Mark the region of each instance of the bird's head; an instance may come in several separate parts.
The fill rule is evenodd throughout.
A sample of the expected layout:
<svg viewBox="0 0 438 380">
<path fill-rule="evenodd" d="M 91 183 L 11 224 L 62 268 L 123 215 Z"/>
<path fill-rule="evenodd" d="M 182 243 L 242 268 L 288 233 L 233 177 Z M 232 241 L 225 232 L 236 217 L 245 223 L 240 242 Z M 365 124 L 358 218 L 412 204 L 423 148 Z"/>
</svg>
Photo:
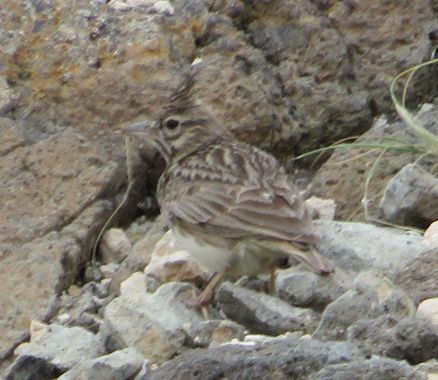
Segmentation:
<svg viewBox="0 0 438 380">
<path fill-rule="evenodd" d="M 226 137 L 228 134 L 224 127 L 220 126 L 211 115 L 206 108 L 194 95 L 194 83 L 192 78 L 186 77 L 182 83 L 176 91 L 171 97 L 168 104 L 158 119 L 154 121 L 148 120 L 141 120 L 123 127 L 123 131 L 128 134 L 139 138 L 147 144 L 152 146 L 157 149 L 164 158 L 168 164 L 209 145 L 220 138 Z"/>
</svg>

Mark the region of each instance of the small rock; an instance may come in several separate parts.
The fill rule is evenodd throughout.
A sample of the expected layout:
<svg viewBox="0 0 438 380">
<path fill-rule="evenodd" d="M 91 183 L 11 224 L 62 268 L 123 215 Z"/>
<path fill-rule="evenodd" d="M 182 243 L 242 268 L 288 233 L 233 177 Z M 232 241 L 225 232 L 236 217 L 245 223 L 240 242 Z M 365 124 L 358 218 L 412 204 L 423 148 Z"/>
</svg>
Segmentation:
<svg viewBox="0 0 438 380">
<path fill-rule="evenodd" d="M 195 324 L 191 324 L 185 328 L 188 336 L 195 346 L 201 347 L 214 346 L 227 342 L 229 342 L 234 339 L 243 340 L 245 336 L 245 328 L 242 326 L 230 320 L 207 320 Z"/>
<path fill-rule="evenodd" d="M 305 200 L 305 203 L 309 211 L 312 219 L 333 220 L 335 216 L 336 208 L 336 202 L 331 199 L 325 199 L 313 196 Z"/>
<path fill-rule="evenodd" d="M 48 332 L 50 327 L 46 324 L 36 320 L 32 320 L 30 326 L 30 336 L 31 340 L 36 341 L 37 341 L 42 338 L 42 336 Z"/>
<path fill-rule="evenodd" d="M 109 280 L 110 280 L 115 277 L 116 274 L 120 266 L 120 264 L 114 263 L 109 263 L 105 265 L 101 265 L 99 268 L 102 275 L 104 277 Z"/>
<path fill-rule="evenodd" d="M 41 366 L 44 370 L 48 368 L 56 368 L 64 372 L 83 360 L 92 359 L 101 355 L 105 352 L 104 345 L 99 341 L 98 337 L 82 328 L 78 327 L 67 328 L 56 324 L 47 325 L 45 328 L 39 323 L 39 328 L 35 331 L 30 343 L 24 343 L 17 347 L 14 354 L 19 356 L 16 362 L 20 362 L 22 366 L 26 366 L 37 359 L 43 360 L 47 362 L 47 366 Z M 13 366 L 18 366 L 15 362 Z"/>
<path fill-rule="evenodd" d="M 438 298 L 430 298 L 432 299 L 427 299 L 421 302 L 417 310 L 416 317 L 420 319 L 425 319 L 438 326 Z"/>
<path fill-rule="evenodd" d="M 102 240 L 99 247 L 101 255 L 102 262 L 107 264 L 110 263 L 119 263 L 129 255 L 132 250 L 132 247 L 129 239 L 123 230 L 116 228 L 111 228 L 103 234 Z"/>
<path fill-rule="evenodd" d="M 135 8 L 138 7 L 147 7 L 152 5 L 154 1 L 150 0 L 126 0 L 126 3 L 130 6 Z"/>
<path fill-rule="evenodd" d="M 217 299 L 218 305 L 227 317 L 241 324 L 247 328 L 252 332 L 273 335 L 278 335 L 285 332 L 299 330 L 307 332 L 312 331 L 318 324 L 318 315 L 310 309 L 292 307 L 285 302 L 271 296 L 240 287 L 227 282 L 221 285 L 217 292 Z"/>
<path fill-rule="evenodd" d="M 332 365 L 327 366 L 317 373 L 313 374 L 308 377 L 309 380 L 355 380 L 372 379 L 397 380 L 401 379 L 420 380 L 426 380 L 423 374 L 419 371 L 414 370 L 411 366 L 402 361 L 402 362 L 390 359 L 377 357 L 373 357 L 367 360 L 362 359 L 353 361 L 352 362 Z"/>
<path fill-rule="evenodd" d="M 427 249 L 421 242 L 421 237 L 417 234 L 386 227 L 380 227 L 368 224 L 360 223 L 325 221 L 316 221 L 317 231 L 321 237 L 317 244 L 317 250 L 321 255 L 331 260 L 336 268 L 340 268 L 348 272 L 357 272 L 371 268 L 386 273 L 394 272 L 403 268 L 410 262 L 424 253 Z"/>
<path fill-rule="evenodd" d="M 125 11 L 130 9 L 131 8 L 127 3 L 122 0 L 114 0 L 109 2 L 108 6 L 116 10 L 121 11 Z"/>
<path fill-rule="evenodd" d="M 275 340 L 287 339 L 288 338 L 301 339 L 299 338 L 305 339 L 304 337 L 308 336 L 310 335 L 305 335 L 300 331 L 297 331 L 293 332 L 288 332 L 284 334 L 279 335 L 275 337 L 265 335 L 261 334 L 247 334 L 244 338 L 242 342 L 243 344 L 248 343 L 254 344 L 258 343 L 262 343 Z M 240 343 L 235 341 L 234 341 L 235 344 Z"/>
<path fill-rule="evenodd" d="M 145 293 L 144 277 L 142 273 L 136 273 L 121 285 L 121 295 L 109 303 L 104 310 L 104 321 L 101 331 L 103 338 L 111 349 L 122 349 L 129 346 L 133 346 L 151 361 L 158 362 L 166 360 L 173 356 L 182 346 L 186 338 L 183 326 L 188 323 L 200 323 L 203 319 L 198 311 L 185 305 L 195 299 L 197 290 L 189 284 L 179 283 L 170 283 L 162 285 L 154 294 Z"/>
<path fill-rule="evenodd" d="M 430 225 L 426 230 L 423 235 L 422 243 L 426 246 L 430 248 L 437 248 L 438 250 L 438 220 L 434 222 L 430 224 Z"/>
<path fill-rule="evenodd" d="M 208 273 L 188 252 L 179 250 L 175 246 L 173 236 L 169 230 L 157 243 L 153 251 L 151 260 L 145 269 L 145 275 L 149 275 L 155 277 L 159 282 L 186 281 L 197 283 L 201 283 L 207 278 Z"/>
<path fill-rule="evenodd" d="M 438 248 L 434 248 L 422 254 L 411 262 L 394 273 L 389 276 L 393 281 L 393 282 L 401 288 L 413 298 L 417 304 L 426 299 L 438 297 Z"/>
<path fill-rule="evenodd" d="M 417 364 L 438 357 L 438 334 L 437 327 L 427 321 L 410 318 L 405 318 L 398 323 L 382 340 L 382 344 L 378 349 L 379 352 L 393 358 L 401 360 L 406 360 L 412 364 Z"/>
<path fill-rule="evenodd" d="M 61 380 L 78 380 L 101 379 L 122 380 L 131 378 L 141 370 L 144 361 L 143 356 L 135 349 L 130 347 L 123 350 L 113 352 L 108 355 L 102 356 L 92 360 L 87 360 L 80 363 L 75 366 L 69 371 L 58 378 Z"/>
<path fill-rule="evenodd" d="M 438 380 L 438 360 L 436 359 L 431 359 L 431 360 L 419 364 L 415 366 L 415 368 L 422 372 L 427 374 L 427 380 Z"/>
<path fill-rule="evenodd" d="M 139 271 L 143 271 L 145 267 L 149 264 L 155 246 L 162 236 L 162 233 L 152 233 L 148 233 L 136 242 L 129 254 L 122 262 L 113 274 L 108 274 L 112 280 L 111 287 L 111 291 L 116 292 L 119 290 L 120 283 L 127 279 L 132 273 Z M 142 227 L 135 224 L 130 229 L 140 229 L 140 233 L 144 234 L 141 230 Z"/>
<path fill-rule="evenodd" d="M 383 197 L 379 206 L 384 218 L 388 221 L 422 227 L 429 224 L 433 221 L 438 219 L 438 206 L 438 179 L 416 164 L 408 164 L 401 169 L 387 184 Z"/>
<path fill-rule="evenodd" d="M 152 9 L 158 13 L 168 15 L 173 15 L 175 10 L 174 9 L 174 8 L 170 2 L 165 0 L 161 0 L 154 3 Z"/>
<path fill-rule="evenodd" d="M 121 295 L 127 298 L 134 296 L 138 294 L 146 293 L 146 287 L 144 274 L 140 272 L 136 272 L 131 275 L 128 279 L 121 283 L 120 290 Z"/>
<path fill-rule="evenodd" d="M 318 339 L 325 340 L 342 340 L 346 338 L 347 328 L 355 322 L 361 319 L 374 319 L 382 315 L 390 314 L 397 317 L 413 316 L 415 312 L 415 307 L 411 299 L 401 290 L 396 287 L 387 279 L 374 272 L 362 272 L 356 279 L 353 284 L 353 289 L 349 290 L 326 308 L 322 314 L 321 321 L 313 336 Z"/>
<path fill-rule="evenodd" d="M 74 325 L 83 327 L 94 332 L 98 332 L 101 322 L 101 318 L 99 312 L 103 306 L 109 302 L 108 291 L 109 284 L 108 280 L 104 280 L 100 283 L 88 282 L 82 288 L 74 287 L 70 287 L 68 293 L 64 293 L 59 299 L 59 308 L 58 315 L 55 320 L 58 323 L 65 326 L 70 326 Z"/>
<path fill-rule="evenodd" d="M 277 293 L 281 299 L 293 306 L 304 307 L 309 307 L 316 310 L 321 310 L 341 296 L 346 290 L 345 281 L 341 281 L 339 277 L 339 270 L 330 276 L 321 276 L 308 271 L 302 272 L 297 272 L 292 268 L 286 270 L 278 271 L 275 285 Z"/>
</svg>

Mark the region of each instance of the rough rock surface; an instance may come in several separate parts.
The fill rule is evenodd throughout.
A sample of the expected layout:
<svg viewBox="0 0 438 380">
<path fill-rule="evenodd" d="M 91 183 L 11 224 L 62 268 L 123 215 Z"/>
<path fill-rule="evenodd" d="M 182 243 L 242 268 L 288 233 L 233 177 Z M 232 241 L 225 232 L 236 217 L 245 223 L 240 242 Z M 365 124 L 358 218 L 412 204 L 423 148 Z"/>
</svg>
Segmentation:
<svg viewBox="0 0 438 380">
<path fill-rule="evenodd" d="M 278 335 L 290 331 L 298 331 L 310 332 L 314 330 L 318 323 L 318 315 L 310 309 L 293 307 L 282 301 L 271 296 L 240 287 L 227 282 L 221 285 L 218 290 L 216 299 L 220 308 L 227 317 L 238 322 L 254 333 L 263 333 L 269 335 Z"/>
<path fill-rule="evenodd" d="M 0 128 L 0 134 L 9 136 L 5 141 L 0 137 L 1 144 L 4 148 L 0 168 L 0 274 L 3 290 L 0 300 L 1 317 L 5 334 L 0 334 L 0 359 L 10 354 L 11 350 L 25 335 L 31 319 L 46 319 L 53 315 L 56 297 L 75 279 L 88 256 L 94 236 L 107 217 L 114 203 L 112 199 L 120 190 L 125 180 L 121 157 L 122 149 L 113 149 L 112 153 L 106 150 L 108 141 L 98 145 L 94 144 L 77 131 L 68 128 L 35 142 L 32 131 L 16 124 Z"/>
<path fill-rule="evenodd" d="M 142 367 L 144 360 L 142 355 L 132 347 L 130 347 L 123 350 L 115 351 L 110 354 L 91 360 L 85 360 L 75 366 L 69 371 L 63 374 L 59 379 L 62 380 L 79 380 L 100 379 L 123 380 L 132 378 L 139 372 Z"/>
<path fill-rule="evenodd" d="M 374 357 L 367 360 L 360 360 L 342 364 L 335 364 L 326 367 L 317 373 L 310 376 L 308 380 L 371 380 L 375 379 L 396 380 L 402 379 L 423 380 L 432 380 L 423 373 L 415 370 L 404 362 L 401 362 L 384 358 Z"/>
<path fill-rule="evenodd" d="M 362 272 L 355 280 L 353 284 L 353 289 L 349 290 L 335 301 L 326 307 L 322 315 L 320 323 L 313 336 L 318 339 L 323 340 L 345 340 L 347 333 L 347 328 L 359 319 L 373 319 L 379 316 L 387 314 L 397 317 L 413 316 L 415 312 L 415 308 L 411 299 L 402 291 L 396 287 L 388 280 L 380 276 L 373 272 Z"/>
<path fill-rule="evenodd" d="M 342 278 L 338 269 L 332 276 L 320 276 L 308 271 L 298 271 L 291 269 L 281 271 L 277 274 L 275 287 L 279 297 L 291 305 L 301 307 L 309 307 L 316 310 L 321 310 L 334 301 L 346 291 L 349 281 Z"/>
<path fill-rule="evenodd" d="M 92 359 L 97 357 L 105 353 L 105 348 L 101 341 L 93 334 L 81 328 L 77 327 L 68 328 L 54 324 L 49 325 L 42 325 L 32 334 L 30 343 L 24 343 L 16 348 L 15 353 L 19 359 L 8 369 L 8 376 L 18 376 L 19 372 L 24 372 L 22 368 L 29 368 L 37 364 L 41 373 L 35 372 L 35 376 L 44 376 L 48 370 L 57 373 L 66 371 L 83 360 Z M 44 360 L 46 364 L 42 364 Z"/>
<path fill-rule="evenodd" d="M 121 285 L 121 295 L 113 300 L 104 310 L 104 323 L 101 330 L 103 338 L 110 349 L 122 349 L 130 346 L 134 347 L 148 359 L 162 361 L 171 358 L 182 346 L 186 338 L 186 334 L 182 328 L 184 324 L 192 322 L 201 322 L 202 316 L 194 309 L 186 306 L 184 302 L 188 304 L 194 300 L 195 290 L 190 284 L 178 283 L 163 284 L 154 294 L 146 293 L 143 274 L 137 272 Z"/>
<path fill-rule="evenodd" d="M 356 272 L 372 268 L 385 274 L 401 270 L 415 259 L 421 257 L 429 249 L 421 244 L 421 238 L 419 234 L 392 228 L 378 227 L 370 224 L 326 221 L 317 221 L 317 229 L 321 238 L 316 247 L 320 254 L 333 262 L 334 266 L 348 272 Z"/>
<path fill-rule="evenodd" d="M 353 344 L 332 342 L 327 343 L 310 340 L 289 338 L 280 338 L 263 343 L 249 346 L 232 344 L 210 349 L 193 350 L 182 353 L 179 357 L 168 362 L 159 368 L 145 375 L 141 380 L 194 379 L 213 379 L 217 378 L 240 379 L 296 379 L 304 380 L 313 372 L 317 371 L 327 365 L 342 363 L 363 358 L 360 352 Z"/>
<path fill-rule="evenodd" d="M 126 235 L 123 230 L 116 228 L 110 228 L 102 237 L 100 244 L 100 249 L 101 261 L 104 263 L 118 263 L 124 260 L 132 251 L 132 247 L 129 239 Z"/>
<path fill-rule="evenodd" d="M 430 298 L 438 297 L 438 285 L 436 280 L 438 275 L 438 249 L 431 249 L 421 255 L 400 269 L 390 276 L 394 283 L 401 288 L 414 299 L 416 303 L 419 303 L 425 299 Z"/>
<path fill-rule="evenodd" d="M 388 182 L 379 206 L 385 220 L 404 225 L 425 226 L 438 219 L 438 178 L 429 173 L 418 165 L 413 164 L 409 164 L 404 167 Z"/>
<path fill-rule="evenodd" d="M 388 316 L 383 316 L 370 322 L 362 320 L 357 322 L 348 329 L 348 335 L 349 341 L 358 345 L 365 354 L 369 356 L 375 354 L 401 360 L 406 360 L 412 364 L 416 364 L 438 358 L 438 328 L 427 321 L 411 318 L 406 318 L 398 320 Z"/>
</svg>

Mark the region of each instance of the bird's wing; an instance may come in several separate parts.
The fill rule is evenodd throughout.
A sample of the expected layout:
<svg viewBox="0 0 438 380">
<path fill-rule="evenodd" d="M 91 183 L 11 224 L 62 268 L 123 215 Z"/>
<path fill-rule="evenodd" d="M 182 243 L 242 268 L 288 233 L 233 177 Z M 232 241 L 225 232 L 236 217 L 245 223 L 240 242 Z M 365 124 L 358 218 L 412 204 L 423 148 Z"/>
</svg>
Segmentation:
<svg viewBox="0 0 438 380">
<path fill-rule="evenodd" d="M 265 239 L 279 239 L 307 243 L 312 242 L 315 238 L 307 212 L 302 200 L 297 191 L 289 181 L 275 158 L 264 152 L 246 145 L 236 144 L 230 153 L 226 148 L 218 148 L 209 152 L 202 164 L 197 160 L 188 161 L 172 170 L 172 181 L 167 181 L 167 197 L 161 204 L 162 210 L 180 223 L 187 224 L 202 231 L 230 238 L 238 238 L 255 237 Z"/>
</svg>

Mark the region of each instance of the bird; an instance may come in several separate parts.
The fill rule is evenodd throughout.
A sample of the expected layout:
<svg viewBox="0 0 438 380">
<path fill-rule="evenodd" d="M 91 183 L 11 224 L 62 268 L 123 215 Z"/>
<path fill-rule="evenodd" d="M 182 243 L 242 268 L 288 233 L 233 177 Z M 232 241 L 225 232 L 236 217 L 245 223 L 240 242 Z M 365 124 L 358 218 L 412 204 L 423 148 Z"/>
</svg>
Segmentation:
<svg viewBox="0 0 438 380">
<path fill-rule="evenodd" d="M 172 232 L 176 247 L 187 251 L 201 264 L 215 274 L 197 299 L 197 306 L 207 305 L 211 300 L 215 289 L 225 275 L 255 275 L 273 272 L 276 261 L 292 256 L 310 270 L 323 276 L 333 272 L 332 266 L 315 251 L 314 246 L 318 239 L 313 223 L 303 200 L 284 168 L 274 156 L 254 146 L 237 140 L 226 127 L 219 122 L 196 94 L 194 77 L 187 74 L 172 95 L 160 115 L 155 120 L 141 119 L 127 124 L 122 128 L 124 133 L 139 138 L 147 145 L 154 147 L 165 160 L 165 168 L 159 179 L 156 192 L 158 203 L 167 225 Z"/>
</svg>

